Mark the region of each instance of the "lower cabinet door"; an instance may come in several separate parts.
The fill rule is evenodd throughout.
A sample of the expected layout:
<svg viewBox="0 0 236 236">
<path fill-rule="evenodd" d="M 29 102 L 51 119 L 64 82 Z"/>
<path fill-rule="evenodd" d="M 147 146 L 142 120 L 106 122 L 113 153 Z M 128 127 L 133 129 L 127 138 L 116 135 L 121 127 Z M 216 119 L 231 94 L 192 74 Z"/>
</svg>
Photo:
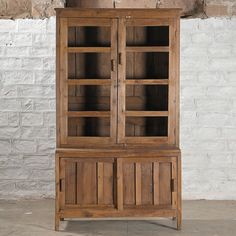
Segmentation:
<svg viewBox="0 0 236 236">
<path fill-rule="evenodd" d="M 113 207 L 115 203 L 114 188 L 114 159 L 112 158 L 101 159 L 93 158 L 90 159 L 86 158 L 62 158 L 60 164 L 61 187 L 62 197 L 62 208 L 67 207 L 85 207 L 104 206 L 108 206 Z"/>
<path fill-rule="evenodd" d="M 165 157 L 161 158 L 126 158 L 122 159 L 123 185 L 123 204 L 124 208 L 135 207 L 139 207 L 145 206 L 165 208 L 167 207 L 172 208 L 176 208 L 177 198 L 177 173 L 176 158 Z"/>
</svg>

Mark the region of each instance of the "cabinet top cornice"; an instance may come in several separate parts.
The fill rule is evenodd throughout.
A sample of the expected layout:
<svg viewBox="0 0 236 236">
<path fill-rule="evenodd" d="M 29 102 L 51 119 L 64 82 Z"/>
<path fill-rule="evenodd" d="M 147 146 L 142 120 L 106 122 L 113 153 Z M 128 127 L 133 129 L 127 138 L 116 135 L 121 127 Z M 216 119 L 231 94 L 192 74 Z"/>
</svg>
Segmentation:
<svg viewBox="0 0 236 236">
<path fill-rule="evenodd" d="M 182 9 L 178 8 L 158 8 L 154 9 L 140 8 L 133 8 L 135 9 L 127 8 L 123 9 L 123 8 L 118 9 L 110 8 L 93 8 L 95 9 L 90 8 L 86 9 L 87 8 L 55 8 L 58 17 L 96 17 L 121 18 L 125 17 L 130 18 L 165 18 L 180 17 Z"/>
</svg>

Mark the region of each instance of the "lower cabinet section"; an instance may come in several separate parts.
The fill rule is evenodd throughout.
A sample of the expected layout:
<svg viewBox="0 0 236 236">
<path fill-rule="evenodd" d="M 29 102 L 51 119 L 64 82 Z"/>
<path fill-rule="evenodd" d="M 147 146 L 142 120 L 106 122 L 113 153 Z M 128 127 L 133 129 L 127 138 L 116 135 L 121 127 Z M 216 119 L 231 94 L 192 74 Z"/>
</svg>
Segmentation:
<svg viewBox="0 0 236 236">
<path fill-rule="evenodd" d="M 82 217 L 123 217 L 144 216 L 181 217 L 180 212 L 181 204 L 180 187 L 180 155 L 177 151 L 173 153 L 169 152 L 159 153 L 157 150 L 155 156 L 153 152 L 144 154 L 140 156 L 135 154 L 131 155 L 123 151 L 119 152 L 106 153 L 103 158 L 96 150 L 89 152 L 89 155 L 84 152 L 78 152 L 76 153 L 59 151 L 56 155 L 57 170 L 56 195 L 56 228 L 61 218 Z"/>
</svg>

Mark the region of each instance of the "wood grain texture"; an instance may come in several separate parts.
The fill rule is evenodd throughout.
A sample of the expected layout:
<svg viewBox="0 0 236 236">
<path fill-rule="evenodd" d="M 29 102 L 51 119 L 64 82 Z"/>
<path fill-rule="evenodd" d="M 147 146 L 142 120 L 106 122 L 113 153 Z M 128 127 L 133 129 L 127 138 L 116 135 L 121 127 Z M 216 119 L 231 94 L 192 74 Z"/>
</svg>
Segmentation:
<svg viewBox="0 0 236 236">
<path fill-rule="evenodd" d="M 181 161 L 179 145 L 179 17 L 180 11 L 176 9 L 146 9 L 57 9 L 57 139 L 56 162 L 56 202 L 55 229 L 59 230 L 59 221 L 66 217 L 126 217 L 146 216 L 177 217 L 177 229 L 181 228 L 182 216 L 181 193 Z M 166 125 L 166 133 L 159 131 Z M 161 120 L 153 122 L 157 118 Z"/>
</svg>

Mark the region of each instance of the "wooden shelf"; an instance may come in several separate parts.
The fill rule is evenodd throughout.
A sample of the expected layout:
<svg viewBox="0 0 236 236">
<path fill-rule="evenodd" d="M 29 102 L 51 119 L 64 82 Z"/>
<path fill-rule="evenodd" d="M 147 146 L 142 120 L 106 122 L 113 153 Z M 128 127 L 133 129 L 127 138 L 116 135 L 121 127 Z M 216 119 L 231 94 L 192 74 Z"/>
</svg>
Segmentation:
<svg viewBox="0 0 236 236">
<path fill-rule="evenodd" d="M 125 82 L 127 85 L 138 84 L 142 84 L 146 85 L 145 84 L 149 85 L 153 84 L 158 85 L 165 85 L 169 84 L 169 80 L 167 79 L 126 79 Z"/>
<path fill-rule="evenodd" d="M 165 117 L 169 115 L 169 112 L 167 111 L 127 111 L 126 110 L 125 115 L 131 117 L 129 116 L 134 117 Z"/>
<path fill-rule="evenodd" d="M 67 113 L 68 117 L 110 117 L 110 111 L 70 111 L 68 112 Z"/>
<path fill-rule="evenodd" d="M 68 47 L 67 49 L 68 53 L 107 53 L 111 52 L 111 48 L 109 47 Z"/>
<path fill-rule="evenodd" d="M 126 46 L 126 51 L 129 52 L 169 52 L 169 46 L 128 46 L 127 48 Z"/>
<path fill-rule="evenodd" d="M 109 85 L 111 84 L 111 80 L 109 79 L 68 79 L 67 82 L 68 80 L 68 85 Z"/>
</svg>

